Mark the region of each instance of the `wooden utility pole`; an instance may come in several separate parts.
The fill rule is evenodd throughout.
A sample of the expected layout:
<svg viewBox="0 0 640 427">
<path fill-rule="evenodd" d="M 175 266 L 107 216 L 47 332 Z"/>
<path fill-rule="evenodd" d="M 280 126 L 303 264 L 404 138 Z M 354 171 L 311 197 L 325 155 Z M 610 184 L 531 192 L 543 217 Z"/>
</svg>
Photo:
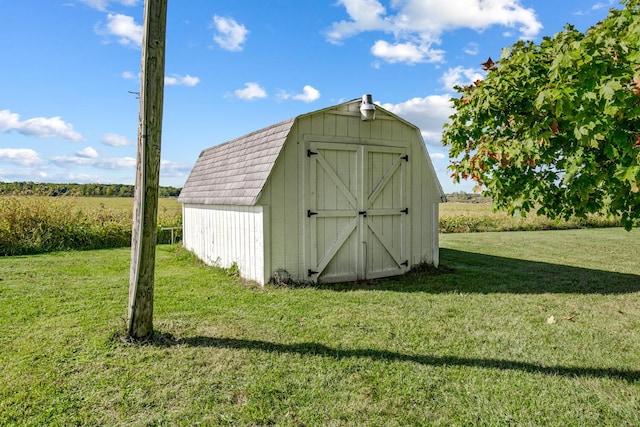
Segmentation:
<svg viewBox="0 0 640 427">
<path fill-rule="evenodd" d="M 138 339 L 150 337 L 153 333 L 153 314 L 155 253 L 157 237 L 157 218 L 164 87 L 164 77 L 167 0 L 144 0 L 144 25 L 142 45 L 140 108 L 137 147 L 137 160 L 133 222 L 127 335 L 131 338 Z"/>
</svg>

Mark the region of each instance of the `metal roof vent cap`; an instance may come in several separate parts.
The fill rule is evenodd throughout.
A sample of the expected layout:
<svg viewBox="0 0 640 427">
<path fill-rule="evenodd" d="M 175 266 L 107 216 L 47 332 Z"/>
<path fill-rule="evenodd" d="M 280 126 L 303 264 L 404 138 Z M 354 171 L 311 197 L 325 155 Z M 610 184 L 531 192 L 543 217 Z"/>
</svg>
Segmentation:
<svg viewBox="0 0 640 427">
<path fill-rule="evenodd" d="M 363 121 L 371 121 L 375 119 L 376 109 L 373 103 L 371 94 L 366 94 L 362 96 L 362 101 L 360 107 L 361 117 Z"/>
</svg>

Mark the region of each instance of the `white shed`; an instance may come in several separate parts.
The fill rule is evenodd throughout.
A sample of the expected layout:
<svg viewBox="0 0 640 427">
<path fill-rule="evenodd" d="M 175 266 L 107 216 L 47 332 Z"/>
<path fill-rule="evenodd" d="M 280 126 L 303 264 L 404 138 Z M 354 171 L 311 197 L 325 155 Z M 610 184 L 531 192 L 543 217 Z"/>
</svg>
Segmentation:
<svg viewBox="0 0 640 427">
<path fill-rule="evenodd" d="M 438 204 L 445 199 L 420 132 L 418 128 L 381 107 L 370 104 L 370 95 L 365 97 L 299 116 L 202 151 L 179 197 L 183 207 L 183 245 L 206 263 L 226 267 L 236 263 L 243 277 L 265 285 L 278 272 L 298 281 L 334 282 L 376 278 L 401 274 L 423 261 L 438 266 Z"/>
</svg>

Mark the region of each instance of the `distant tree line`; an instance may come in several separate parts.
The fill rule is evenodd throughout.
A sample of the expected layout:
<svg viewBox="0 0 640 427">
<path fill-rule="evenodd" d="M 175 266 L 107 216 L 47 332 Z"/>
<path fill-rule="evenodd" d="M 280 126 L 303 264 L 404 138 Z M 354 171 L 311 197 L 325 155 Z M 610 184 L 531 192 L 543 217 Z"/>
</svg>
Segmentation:
<svg viewBox="0 0 640 427">
<path fill-rule="evenodd" d="M 38 196 L 50 196 L 54 197 L 63 196 L 81 196 L 88 197 L 92 196 L 115 197 L 134 197 L 134 186 L 121 184 L 65 184 L 45 183 L 23 182 L 0 182 L 0 195 L 6 195 L 27 196 L 31 195 Z M 180 194 L 181 188 L 171 187 L 159 187 L 159 197 L 176 197 Z"/>
<path fill-rule="evenodd" d="M 463 191 L 458 192 L 448 193 L 447 192 L 446 197 L 448 202 L 467 203 L 489 203 L 492 201 L 490 197 L 487 197 L 480 194 L 471 193 L 467 193 Z"/>
</svg>

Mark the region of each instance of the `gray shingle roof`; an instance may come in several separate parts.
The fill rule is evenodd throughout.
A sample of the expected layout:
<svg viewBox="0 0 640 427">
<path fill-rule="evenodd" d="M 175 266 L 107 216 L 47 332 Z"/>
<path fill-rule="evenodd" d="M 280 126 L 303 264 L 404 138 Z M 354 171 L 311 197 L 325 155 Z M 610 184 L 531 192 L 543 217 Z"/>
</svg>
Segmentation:
<svg viewBox="0 0 640 427">
<path fill-rule="evenodd" d="M 202 151 L 182 190 L 178 200 L 183 203 L 250 206 L 255 204 L 267 180 L 295 120 L 292 118 L 219 145 L 211 147 Z"/>
</svg>

